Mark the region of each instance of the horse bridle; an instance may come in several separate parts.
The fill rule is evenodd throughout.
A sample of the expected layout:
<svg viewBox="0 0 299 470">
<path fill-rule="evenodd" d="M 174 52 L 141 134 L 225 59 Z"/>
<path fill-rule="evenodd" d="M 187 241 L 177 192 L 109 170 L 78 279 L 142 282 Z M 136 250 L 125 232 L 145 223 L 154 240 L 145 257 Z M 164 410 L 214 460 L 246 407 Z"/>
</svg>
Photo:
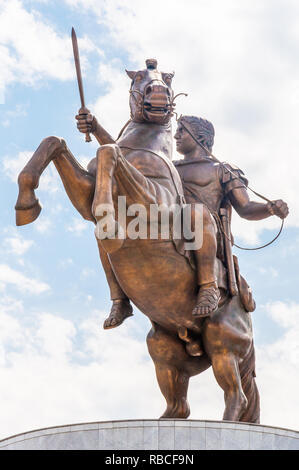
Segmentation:
<svg viewBox="0 0 299 470">
<path fill-rule="evenodd" d="M 138 107 L 140 108 L 142 115 L 143 118 L 146 119 L 144 112 L 145 95 L 144 91 L 143 93 L 138 90 L 131 88 L 133 87 L 133 83 L 132 81 L 131 87 L 129 91 L 129 93 L 134 99 Z M 176 104 L 174 101 L 178 96 L 183 95 L 187 96 L 187 94 L 185 93 L 179 93 L 173 97 L 168 106 L 170 111 L 170 117 L 172 117 L 174 113 L 174 108 Z M 157 78 L 153 79 L 147 83 L 145 88 L 149 86 L 152 82 L 160 82 L 168 88 L 170 88 L 169 87 L 165 81 L 161 79 L 155 79 Z M 134 94 L 135 93 L 137 93 L 141 95 L 141 102 L 139 102 Z"/>
</svg>

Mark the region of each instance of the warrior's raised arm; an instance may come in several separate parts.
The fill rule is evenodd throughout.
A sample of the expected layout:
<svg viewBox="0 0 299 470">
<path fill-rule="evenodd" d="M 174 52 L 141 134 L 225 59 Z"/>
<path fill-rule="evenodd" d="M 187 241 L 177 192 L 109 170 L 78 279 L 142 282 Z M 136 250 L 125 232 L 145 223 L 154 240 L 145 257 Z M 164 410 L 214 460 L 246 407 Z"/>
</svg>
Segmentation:
<svg viewBox="0 0 299 470">
<path fill-rule="evenodd" d="M 78 115 L 76 115 L 77 122 L 77 126 L 80 132 L 84 133 L 86 136 L 86 142 L 91 142 L 90 133 L 92 133 L 101 145 L 115 143 L 114 139 L 111 136 L 97 121 L 96 119 L 85 106 L 85 101 L 83 88 L 83 84 L 81 72 L 79 52 L 76 33 L 73 27 L 72 30 L 72 41 L 74 57 L 77 78 L 80 97 L 81 103 L 81 107 L 78 112 Z"/>
</svg>

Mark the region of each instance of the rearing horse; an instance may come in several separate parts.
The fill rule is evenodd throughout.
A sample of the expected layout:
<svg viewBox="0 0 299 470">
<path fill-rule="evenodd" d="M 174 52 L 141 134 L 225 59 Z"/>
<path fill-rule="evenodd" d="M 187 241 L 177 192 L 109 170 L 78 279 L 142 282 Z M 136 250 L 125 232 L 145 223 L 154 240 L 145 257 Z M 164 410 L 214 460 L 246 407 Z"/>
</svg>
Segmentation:
<svg viewBox="0 0 299 470">
<path fill-rule="evenodd" d="M 158 383 L 167 403 L 163 418 L 187 418 L 190 412 L 187 397 L 189 378 L 202 372 L 212 365 L 217 382 L 224 391 L 225 407 L 223 420 L 259 422 L 259 396 L 254 377 L 255 361 L 250 314 L 246 312 L 238 295 L 231 297 L 227 294 L 226 286 L 222 283 L 221 296 L 218 310 L 210 317 L 200 320 L 193 317 L 191 313 L 196 303 L 197 285 L 196 275 L 187 258 L 178 252 L 174 240 L 127 239 L 97 240 L 102 261 L 111 289 L 121 289 L 153 323 L 147 338 L 148 349 L 155 365 Z M 49 163 L 53 162 L 61 178 L 68 196 L 75 207 L 84 218 L 95 223 L 102 219 L 97 209 L 104 204 L 116 209 L 118 196 L 126 196 L 126 204 L 140 203 L 148 209 L 151 204 L 180 204 L 183 192 L 179 176 L 171 161 L 172 153 L 171 119 L 173 107 L 172 75 L 158 72 L 156 60 L 147 60 L 147 69 L 136 72 L 127 72 L 132 80 L 130 95 L 131 120 L 115 142 L 94 118 L 89 126 L 86 118 L 86 131 L 91 130 L 101 145 L 95 158 L 89 164 L 85 171 L 71 153 L 63 139 L 51 136 L 43 140 L 31 159 L 19 175 L 19 197 L 16 205 L 17 225 L 28 224 L 38 218 L 41 208 L 33 192 L 38 186 L 40 175 Z M 187 343 L 202 339 L 205 353 L 201 356 L 192 356 Z M 210 215 L 205 208 L 203 212 L 203 224 L 210 224 Z M 114 209 L 108 214 L 111 224 L 116 223 Z"/>
</svg>

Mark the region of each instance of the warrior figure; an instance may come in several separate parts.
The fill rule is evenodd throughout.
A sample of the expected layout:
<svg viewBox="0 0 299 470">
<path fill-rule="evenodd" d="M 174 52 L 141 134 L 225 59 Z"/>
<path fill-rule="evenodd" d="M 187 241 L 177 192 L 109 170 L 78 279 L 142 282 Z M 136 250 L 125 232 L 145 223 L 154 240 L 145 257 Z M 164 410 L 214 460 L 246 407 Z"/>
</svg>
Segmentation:
<svg viewBox="0 0 299 470">
<path fill-rule="evenodd" d="M 221 208 L 234 208 L 241 217 L 250 220 L 260 220 L 275 215 L 283 219 L 288 215 L 288 206 L 284 201 L 278 200 L 265 204 L 250 200 L 247 189 L 248 182 L 242 170 L 232 165 L 215 162 L 209 155 L 212 150 L 215 132 L 212 124 L 208 120 L 192 116 L 182 116 L 178 122 L 177 130 L 174 136 L 177 150 L 184 158 L 173 162 L 177 169 L 182 181 L 186 203 L 192 205 L 191 212 L 193 216 L 195 204 L 203 204 L 208 210 L 204 210 L 203 243 L 200 249 L 194 251 L 195 264 L 197 272 L 198 290 L 197 303 L 192 313 L 197 317 L 206 317 L 210 315 L 217 309 L 220 296 L 218 287 L 219 265 L 215 262 L 217 258 L 225 263 L 225 249 L 224 236 L 231 236 L 231 233 L 223 234 L 219 214 Z M 104 328 L 112 328 L 121 324 L 132 312 L 130 302 L 119 286 L 114 276 L 107 274 L 110 269 L 105 269 L 112 295 L 113 305 L 109 316 L 104 323 Z M 255 306 L 249 291 L 245 307 L 250 311 L 254 310 Z M 248 288 L 246 282 L 241 277 L 244 289 Z M 236 256 L 234 258 L 234 267 L 238 269 Z"/>
<path fill-rule="evenodd" d="M 203 238 L 208 239 L 199 250 L 194 250 L 197 269 L 197 277 L 199 289 L 197 303 L 193 311 L 194 316 L 202 317 L 207 316 L 217 309 L 219 296 L 217 281 L 217 273 L 216 256 L 225 262 L 225 243 L 224 236 L 229 237 L 231 242 L 232 238 L 231 233 L 226 234 L 223 229 L 219 215 L 222 208 L 228 208 L 231 215 L 231 205 L 243 219 L 258 220 L 264 219 L 272 215 L 276 215 L 282 219 L 288 215 L 288 205 L 280 199 L 267 204 L 251 201 L 247 192 L 248 181 L 241 170 L 234 166 L 214 161 L 210 155 L 213 147 L 215 131 L 212 123 L 205 119 L 194 116 L 182 116 L 179 120 L 175 137 L 177 151 L 185 157 L 174 162 L 182 181 L 186 203 L 191 204 L 202 203 L 207 207 L 211 215 L 210 224 L 204 224 L 203 231 Z M 247 308 L 253 310 L 254 306 Z"/>
</svg>

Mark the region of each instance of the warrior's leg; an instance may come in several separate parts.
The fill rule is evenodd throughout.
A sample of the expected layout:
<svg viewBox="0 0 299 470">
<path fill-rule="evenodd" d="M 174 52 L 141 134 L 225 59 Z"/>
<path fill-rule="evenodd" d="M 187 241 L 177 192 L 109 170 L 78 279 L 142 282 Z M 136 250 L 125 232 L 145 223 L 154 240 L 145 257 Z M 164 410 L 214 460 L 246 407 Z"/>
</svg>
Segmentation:
<svg viewBox="0 0 299 470">
<path fill-rule="evenodd" d="M 199 288 L 197 303 L 193 311 L 193 315 L 199 317 L 204 317 L 209 315 L 217 309 L 220 296 L 217 284 L 217 278 L 215 270 L 215 266 L 217 247 L 216 228 L 215 223 L 209 211 L 206 206 L 203 206 L 203 241 L 202 246 L 199 250 L 195 250 L 195 255 L 197 267 L 197 276 Z M 191 212 L 192 213 L 193 231 L 196 227 L 194 218 L 195 216 L 195 210 L 193 206 Z"/>
<path fill-rule="evenodd" d="M 187 399 L 187 394 L 190 377 L 204 371 L 210 366 L 210 362 L 207 356 L 198 357 L 190 357 L 186 352 L 183 342 L 177 337 L 168 333 L 160 327 L 154 325 L 147 337 L 147 343 L 150 354 L 154 362 L 159 386 L 167 402 L 167 407 L 165 413 L 160 417 L 165 418 L 188 418 L 190 411 Z"/>
<path fill-rule="evenodd" d="M 113 303 L 109 316 L 105 320 L 103 325 L 104 329 L 110 329 L 118 326 L 128 317 L 133 315 L 133 309 L 128 298 L 121 288 L 116 278 L 111 266 L 107 252 L 103 248 L 99 240 L 97 240 L 100 257 L 103 266 L 110 291 L 110 297 Z"/>
<path fill-rule="evenodd" d="M 51 161 L 53 160 L 62 180 L 68 195 L 71 201 L 76 208 L 85 219 L 95 221 L 91 212 L 91 206 L 95 185 L 95 178 L 85 170 L 81 166 L 75 159 L 66 145 L 64 140 L 55 136 L 51 136 L 44 139 L 30 160 L 21 172 L 18 179 L 19 189 L 19 194 L 16 206 L 16 219 L 17 225 L 23 225 L 34 221 L 38 216 L 41 210 L 39 202 L 35 195 L 34 190 L 38 187 L 41 174 Z"/>
</svg>

